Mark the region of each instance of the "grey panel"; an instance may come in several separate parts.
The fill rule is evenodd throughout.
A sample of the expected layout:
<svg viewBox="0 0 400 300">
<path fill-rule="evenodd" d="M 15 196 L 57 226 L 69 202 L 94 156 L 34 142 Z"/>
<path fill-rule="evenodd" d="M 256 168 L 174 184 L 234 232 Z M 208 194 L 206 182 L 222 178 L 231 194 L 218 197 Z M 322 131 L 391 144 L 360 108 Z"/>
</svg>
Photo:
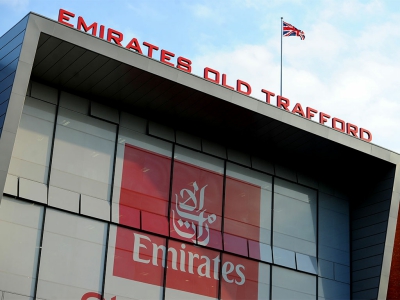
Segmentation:
<svg viewBox="0 0 400 300">
<path fill-rule="evenodd" d="M 51 186 L 49 187 L 48 200 L 48 205 L 50 206 L 59 208 L 77 213 L 79 213 L 80 201 L 80 194 L 74 192 L 59 188 Z"/>
<path fill-rule="evenodd" d="M 18 177 L 8 174 L 7 175 L 7 176 L 4 189 L 4 193 L 7 194 L 15 196 L 18 196 Z"/>
<path fill-rule="evenodd" d="M 274 174 L 275 172 L 273 163 L 264 159 L 258 158 L 260 157 L 254 157 L 253 155 L 252 160 L 252 168 L 265 172 L 270 174 Z"/>
<path fill-rule="evenodd" d="M 228 155 L 228 160 L 247 166 L 251 167 L 251 162 L 250 157 L 249 155 L 239 151 L 232 149 L 228 149 L 227 153 Z"/>
<path fill-rule="evenodd" d="M 352 286 L 352 291 L 354 292 L 358 292 L 364 290 L 368 287 L 374 287 L 378 286 L 379 282 L 379 277 L 374 277 L 376 278 L 372 278 L 359 281 L 353 283 Z"/>
<path fill-rule="evenodd" d="M 292 251 L 287 250 L 276 247 L 272 247 L 273 251 L 273 260 L 275 264 L 287 267 L 294 269 L 296 269 L 295 257 L 295 253 Z"/>
<path fill-rule="evenodd" d="M 353 261 L 377 255 L 382 254 L 384 250 L 384 244 L 379 244 L 377 245 L 371 246 L 361 249 L 354 251 L 352 251 L 352 259 Z"/>
<path fill-rule="evenodd" d="M 350 268 L 351 267 L 338 264 L 335 263 L 334 267 L 335 273 L 335 280 L 349 284 L 350 282 Z"/>
<path fill-rule="evenodd" d="M 48 57 L 51 52 L 59 45 L 63 42 L 62 41 L 58 39 L 52 39 L 50 38 L 39 47 L 40 51 L 37 51 L 36 55 L 35 56 L 33 67 L 35 68 L 39 63 L 47 57 Z"/>
<path fill-rule="evenodd" d="M 330 247 L 344 251 L 349 252 L 349 219 L 348 215 L 347 215 L 323 208 L 324 207 L 319 206 L 319 238 L 318 243 L 325 246 Z"/>
<path fill-rule="evenodd" d="M 2 300 L 33 300 L 33 298 L 31 297 L 26 296 L 17 294 L 4 292 L 4 296 Z"/>
<path fill-rule="evenodd" d="M 339 299 L 350 299 L 350 285 L 323 278 L 318 278 L 318 295 L 319 297 L 323 297 L 326 299 L 338 300 Z"/>
<path fill-rule="evenodd" d="M 316 274 L 318 273 L 317 268 L 317 259 L 314 257 L 298 253 L 296 253 L 296 257 L 297 269 L 302 271 L 314 274 Z"/>
<path fill-rule="evenodd" d="M 316 290 L 316 278 L 315 276 L 302 273 L 274 266 L 272 268 L 272 287 L 273 295 L 272 299 L 276 299 L 274 296 L 274 289 L 277 287 L 285 289 L 304 294 L 313 295 L 315 300 Z M 298 295 L 299 298 L 295 297 L 294 299 L 308 299 L 308 297 Z"/>
<path fill-rule="evenodd" d="M 10 52 L 6 54 L 3 58 L 0 59 L 0 70 L 2 70 L 8 65 L 12 62 L 19 57 L 22 47 L 22 45 L 18 45 L 17 47 Z"/>
<path fill-rule="evenodd" d="M 0 38 L 0 46 L 1 48 L 7 43 L 24 30 L 25 30 L 29 17 L 30 16 L 26 16 L 19 22 L 8 31 L 2 36 Z"/>
<path fill-rule="evenodd" d="M 91 115 L 98 118 L 106 120 L 110 122 L 118 124 L 119 122 L 119 113 L 117 109 L 106 106 L 92 101 L 91 103 L 90 110 L 90 115 Z"/>
<path fill-rule="evenodd" d="M 380 266 L 375 266 L 377 267 L 372 267 L 367 269 L 363 269 L 352 273 L 352 278 L 353 282 L 354 282 L 380 276 L 381 268 Z"/>
<path fill-rule="evenodd" d="M 47 186 L 44 184 L 29 180 L 23 178 L 19 178 L 19 196 L 22 198 L 42 203 L 47 204 Z"/>
<path fill-rule="evenodd" d="M 385 232 L 381 233 L 364 238 L 352 241 L 352 247 L 353 251 L 359 249 L 360 249 L 378 244 L 384 243 L 385 241 L 386 234 L 384 233 Z"/>
<path fill-rule="evenodd" d="M 180 131 L 176 131 L 176 141 L 177 143 L 197 150 L 201 150 L 201 140 L 200 138 L 190 134 Z"/>
<path fill-rule="evenodd" d="M 390 200 L 386 200 L 379 203 L 374 204 L 363 208 L 358 209 L 353 212 L 353 220 L 360 218 L 361 218 L 384 211 L 389 209 L 390 205 Z"/>
<path fill-rule="evenodd" d="M 318 274 L 321 278 L 322 277 L 330 279 L 334 279 L 334 264 L 333 262 L 320 259 L 318 261 Z"/>
<path fill-rule="evenodd" d="M 133 115 L 127 113 L 122 111 L 121 113 L 120 122 L 120 126 L 145 134 L 147 129 L 147 120 L 143 118 Z"/>
<path fill-rule="evenodd" d="M 2 81 L 0 83 L 0 92 L 2 92 L 13 84 L 16 73 L 14 72 L 13 72 Z"/>
<path fill-rule="evenodd" d="M 390 189 L 389 189 L 375 193 L 369 195 L 368 198 L 363 200 L 363 202 L 358 205 L 359 208 L 364 207 L 366 207 L 373 204 L 387 200 L 390 200 L 392 195 L 392 190 Z"/>
<path fill-rule="evenodd" d="M 353 229 L 352 235 L 352 239 L 355 240 L 380 233 L 385 232 L 387 228 L 387 222 L 383 222 L 381 223 L 380 223 L 365 227 L 360 229 L 354 230 Z"/>
<path fill-rule="evenodd" d="M 318 181 L 310 176 L 297 172 L 297 175 L 298 183 L 304 185 L 317 189 L 318 189 Z"/>
<path fill-rule="evenodd" d="M 42 84 L 37 82 L 32 82 L 31 95 L 31 97 L 39 99 L 53 104 L 57 104 L 58 100 L 58 90 L 47 85 Z"/>
<path fill-rule="evenodd" d="M 364 291 L 352 293 L 352 299 L 356 300 L 360 299 L 358 300 L 372 299 L 376 299 L 378 294 L 378 289 L 376 288 L 372 288 Z"/>
<path fill-rule="evenodd" d="M 1 104 L 0 105 L 0 115 L 5 115 L 6 112 L 8 107 L 8 101 L 6 101 Z"/>
<path fill-rule="evenodd" d="M 379 266 L 383 263 L 382 262 L 383 255 L 379 255 L 375 256 L 359 260 L 353 262 L 352 264 L 352 268 L 353 272 L 356 271 L 369 268 L 372 267 Z"/>
<path fill-rule="evenodd" d="M 319 245 L 318 251 L 319 258 L 323 259 L 342 264 L 346 265 L 350 265 L 350 257 L 349 252 L 344 251 L 321 245 Z"/>
<path fill-rule="evenodd" d="M 69 43 L 63 42 L 62 43 L 58 45 L 58 47 L 47 56 L 45 60 L 43 60 L 39 63 L 34 66 L 34 71 L 38 76 L 42 76 L 44 74 L 55 64 L 65 56 L 65 54 L 69 52 L 73 47 L 74 46 Z"/>
<path fill-rule="evenodd" d="M 276 176 L 278 176 L 292 181 L 297 182 L 297 176 L 295 171 L 284 166 L 277 164 L 275 164 L 275 172 Z"/>
<path fill-rule="evenodd" d="M 58 61 L 49 67 L 46 71 L 42 76 L 43 79 L 47 81 L 53 81 L 54 83 L 58 83 L 61 78 L 57 76 L 63 73 L 77 60 L 84 54 L 86 50 L 83 49 L 78 47 L 73 47 L 69 52 Z"/>
<path fill-rule="evenodd" d="M 372 215 L 374 216 L 372 217 L 368 216 L 368 217 L 361 218 L 353 221 L 352 224 L 352 228 L 354 229 L 358 229 L 371 225 L 383 222 L 386 222 L 388 219 L 389 214 L 389 210 Z"/>
<path fill-rule="evenodd" d="M 11 94 L 12 88 L 10 87 L 6 88 L 8 89 L 3 90 L 0 94 L 0 103 L 5 103 L 3 102 L 8 101 Z"/>
<path fill-rule="evenodd" d="M 60 106 L 86 115 L 89 114 L 89 110 L 90 102 L 89 100 L 66 92 L 65 91 L 61 91 L 60 98 Z"/>
<path fill-rule="evenodd" d="M 210 154 L 223 158 L 226 158 L 227 156 L 226 148 L 216 143 L 202 139 L 202 150 L 207 153 Z"/>
<path fill-rule="evenodd" d="M 7 77 L 16 70 L 18 62 L 18 58 L 16 58 L 16 59 L 6 66 L 0 71 L 0 81 L 1 81 Z"/>
<path fill-rule="evenodd" d="M 153 122 L 149 122 L 149 126 L 148 131 L 149 129 L 149 135 L 151 135 L 170 141 L 175 142 L 175 133 L 173 129 L 163 125 Z"/>
</svg>

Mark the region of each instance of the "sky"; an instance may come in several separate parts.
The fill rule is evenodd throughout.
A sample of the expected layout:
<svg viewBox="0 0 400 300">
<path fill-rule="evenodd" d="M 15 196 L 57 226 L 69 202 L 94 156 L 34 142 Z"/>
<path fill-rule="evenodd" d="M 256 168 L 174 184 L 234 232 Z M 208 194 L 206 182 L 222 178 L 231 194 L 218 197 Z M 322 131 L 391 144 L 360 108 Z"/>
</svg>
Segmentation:
<svg viewBox="0 0 400 300">
<path fill-rule="evenodd" d="M 308 106 L 371 131 L 373 135 L 372 143 L 400 153 L 400 30 L 396 29 L 400 22 L 400 2 L 396 0 L 221 0 L 100 0 L 96 1 L 56 0 L 0 0 L 0 37 L 30 11 L 57 20 L 59 8 L 62 8 L 84 18 L 87 23 L 97 22 L 124 33 L 125 39 L 137 38 L 141 44 L 145 41 L 192 60 L 193 74 L 202 76 L 204 67 L 209 67 L 227 75 L 227 83 L 233 86 L 238 78 L 252 85 L 252 96 L 265 101 L 261 88 L 279 94 L 280 84 L 281 18 L 304 31 L 306 37 L 303 41 L 298 37 L 283 37 L 283 96 L 290 99 L 292 108 L 299 101 L 303 107 Z"/>
</svg>

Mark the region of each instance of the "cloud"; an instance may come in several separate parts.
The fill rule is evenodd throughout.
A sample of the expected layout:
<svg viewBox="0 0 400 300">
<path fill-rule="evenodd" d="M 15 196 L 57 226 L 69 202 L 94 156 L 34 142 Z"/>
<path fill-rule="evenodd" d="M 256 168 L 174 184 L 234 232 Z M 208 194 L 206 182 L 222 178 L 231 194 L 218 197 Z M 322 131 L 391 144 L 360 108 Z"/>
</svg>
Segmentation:
<svg viewBox="0 0 400 300">
<path fill-rule="evenodd" d="M 323 20 L 314 23 L 309 30 L 305 42 L 296 37 L 287 38 L 284 43 L 283 95 L 289 98 L 293 104 L 300 102 L 304 107 L 309 106 L 369 130 L 373 133 L 373 142 L 400 153 L 400 102 L 398 98 L 400 87 L 398 76 L 400 72 L 400 49 L 391 32 L 386 32 L 383 28 L 389 28 L 389 23 L 377 24 L 366 24 L 364 33 L 356 37 L 345 30 L 331 25 Z M 226 74 L 230 85 L 234 85 L 236 79 L 241 79 L 251 84 L 253 91 L 252 96 L 264 101 L 265 97 L 261 92 L 262 87 L 279 94 L 279 81 L 280 67 L 279 54 L 280 40 L 276 37 L 271 37 L 264 45 L 241 44 L 230 50 L 206 53 L 193 59 L 196 63 L 196 74 L 202 74 L 202 67 L 208 66 Z M 358 9 L 368 10 L 381 8 L 380 2 L 374 0 L 364 5 L 352 0 L 346 7 L 342 6 L 336 9 L 352 14 Z"/>
</svg>

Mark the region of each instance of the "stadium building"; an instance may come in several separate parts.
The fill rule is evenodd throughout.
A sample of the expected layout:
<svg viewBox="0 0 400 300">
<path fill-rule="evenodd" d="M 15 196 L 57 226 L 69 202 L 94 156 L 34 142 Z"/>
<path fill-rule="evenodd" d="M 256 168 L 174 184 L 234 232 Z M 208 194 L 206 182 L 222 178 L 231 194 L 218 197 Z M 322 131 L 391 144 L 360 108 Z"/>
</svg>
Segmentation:
<svg viewBox="0 0 400 300">
<path fill-rule="evenodd" d="M 58 22 L 30 13 L 0 38 L 0 188 L 3 192 L 0 204 L 0 300 L 65 299 L 91 300 L 170 299 L 400 299 L 400 229 L 396 231 L 399 201 L 399 155 L 371 143 L 372 133 L 324 113 L 318 122 L 316 110 L 307 108 L 306 118 L 268 103 L 289 100 L 267 92 L 267 102 L 251 98 L 251 84 L 239 79 L 229 85 L 226 75 L 206 66 L 203 78 L 191 74 L 191 61 L 154 45 L 124 37 L 123 33 L 61 9 Z"/>
</svg>

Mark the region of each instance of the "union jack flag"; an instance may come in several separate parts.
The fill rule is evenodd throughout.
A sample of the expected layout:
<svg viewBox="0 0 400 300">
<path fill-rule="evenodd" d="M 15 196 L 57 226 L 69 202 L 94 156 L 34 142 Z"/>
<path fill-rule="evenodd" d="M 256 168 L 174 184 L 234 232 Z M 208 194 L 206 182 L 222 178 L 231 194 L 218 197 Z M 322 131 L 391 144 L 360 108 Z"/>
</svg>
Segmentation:
<svg viewBox="0 0 400 300">
<path fill-rule="evenodd" d="M 303 41 L 305 38 L 305 36 L 304 32 L 298 29 L 292 25 L 284 21 L 283 22 L 283 36 L 299 36 Z"/>
</svg>

